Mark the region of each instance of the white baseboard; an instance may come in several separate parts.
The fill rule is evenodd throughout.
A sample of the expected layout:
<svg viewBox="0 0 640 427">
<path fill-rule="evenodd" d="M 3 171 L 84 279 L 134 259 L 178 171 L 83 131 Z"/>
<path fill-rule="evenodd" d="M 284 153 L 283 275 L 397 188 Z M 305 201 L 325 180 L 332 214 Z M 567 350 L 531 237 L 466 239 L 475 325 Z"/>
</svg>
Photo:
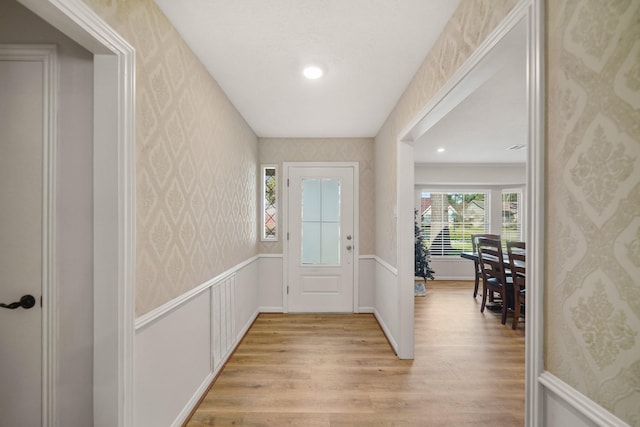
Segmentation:
<svg viewBox="0 0 640 427">
<path fill-rule="evenodd" d="M 191 412 L 196 406 L 200 400 L 200 399 L 208 389 L 211 383 L 215 379 L 215 375 L 212 371 L 203 381 L 199 388 L 195 392 L 192 397 L 187 404 L 178 415 L 171 425 L 173 427 L 178 427 L 182 426 L 191 413 Z"/>
<path fill-rule="evenodd" d="M 378 311 L 374 309 L 373 313 L 376 319 L 380 325 L 386 337 L 393 349 L 396 354 L 398 353 L 398 344 L 393 336 L 393 335 L 378 312 Z"/>
<path fill-rule="evenodd" d="M 262 313 L 283 313 L 284 311 L 283 307 L 282 306 L 278 306 L 272 307 L 263 306 L 259 308 L 259 311 Z"/>
</svg>

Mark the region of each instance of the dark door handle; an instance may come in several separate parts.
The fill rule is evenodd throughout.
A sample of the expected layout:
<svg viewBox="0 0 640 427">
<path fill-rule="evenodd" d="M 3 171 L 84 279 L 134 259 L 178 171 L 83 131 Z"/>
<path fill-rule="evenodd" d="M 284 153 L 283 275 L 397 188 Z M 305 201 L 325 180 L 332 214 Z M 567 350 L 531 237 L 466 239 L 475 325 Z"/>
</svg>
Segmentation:
<svg viewBox="0 0 640 427">
<path fill-rule="evenodd" d="M 19 307 L 21 307 L 25 309 L 29 309 L 33 307 L 34 306 L 36 302 L 35 298 L 31 295 L 25 295 L 21 297 L 20 301 L 11 303 L 9 304 L 0 303 L 0 307 L 5 308 L 11 309 L 15 309 Z"/>
</svg>

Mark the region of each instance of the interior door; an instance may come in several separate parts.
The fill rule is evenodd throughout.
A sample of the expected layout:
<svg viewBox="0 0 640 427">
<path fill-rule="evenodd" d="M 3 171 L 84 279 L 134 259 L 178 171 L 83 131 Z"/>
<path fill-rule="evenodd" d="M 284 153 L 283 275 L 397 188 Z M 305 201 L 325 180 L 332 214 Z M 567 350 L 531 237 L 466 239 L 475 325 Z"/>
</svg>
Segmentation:
<svg viewBox="0 0 640 427">
<path fill-rule="evenodd" d="M 354 258 L 356 242 L 356 235 L 354 231 L 354 180 L 355 170 L 354 166 L 301 166 L 290 165 L 287 167 L 288 177 L 287 246 L 288 312 L 354 312 Z"/>
<path fill-rule="evenodd" d="M 21 306 L 14 308 L 0 307 L 0 425 L 13 426 L 42 426 L 42 309 L 40 304 L 43 275 L 43 164 L 44 96 L 43 65 L 40 61 L 8 60 L 0 58 L 0 290 L 0 303 L 7 305 L 20 301 L 23 296 L 31 294 L 33 306 L 28 309 Z"/>
</svg>

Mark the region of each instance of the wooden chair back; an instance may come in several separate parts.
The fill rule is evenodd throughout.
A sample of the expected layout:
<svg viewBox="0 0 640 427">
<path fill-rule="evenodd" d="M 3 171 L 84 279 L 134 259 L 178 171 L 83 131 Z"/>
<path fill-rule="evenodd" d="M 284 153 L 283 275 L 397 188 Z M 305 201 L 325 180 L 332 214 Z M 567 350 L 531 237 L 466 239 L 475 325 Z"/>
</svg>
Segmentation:
<svg viewBox="0 0 640 427">
<path fill-rule="evenodd" d="M 503 253 L 500 239 L 483 238 L 482 237 L 477 239 L 477 248 L 480 270 L 484 281 L 497 281 L 503 286 L 506 282 L 506 278 Z"/>
<path fill-rule="evenodd" d="M 520 307 L 522 304 L 526 305 L 526 242 L 507 242 L 507 249 L 511 274 L 513 282 L 514 296 L 514 317 L 512 327 L 513 329 L 517 329 L 520 315 Z"/>
<path fill-rule="evenodd" d="M 507 316 L 509 290 L 505 268 L 505 262 L 502 249 L 501 241 L 497 239 L 477 238 L 477 245 L 480 268 L 483 279 L 483 292 L 481 308 L 481 312 L 485 312 L 484 311 L 489 293 L 496 292 L 500 294 L 502 305 L 502 310 L 501 323 L 505 325 Z"/>
<path fill-rule="evenodd" d="M 500 240 L 500 236 L 495 234 L 489 234 L 486 233 L 482 234 L 471 234 L 472 250 L 475 253 L 477 253 L 477 239 L 481 238 L 485 238 L 497 240 Z M 474 262 L 475 273 L 475 277 L 474 290 L 473 296 L 475 299 L 478 293 L 479 282 L 482 277 L 482 273 L 480 269 L 479 259 Z"/>
</svg>

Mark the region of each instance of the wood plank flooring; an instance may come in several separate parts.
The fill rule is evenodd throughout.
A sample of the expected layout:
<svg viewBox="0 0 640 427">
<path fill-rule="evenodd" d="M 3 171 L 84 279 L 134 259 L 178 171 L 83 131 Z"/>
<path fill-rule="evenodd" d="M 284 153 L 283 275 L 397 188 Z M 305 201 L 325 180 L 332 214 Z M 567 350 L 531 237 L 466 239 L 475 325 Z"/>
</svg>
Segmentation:
<svg viewBox="0 0 640 427">
<path fill-rule="evenodd" d="M 267 314 L 260 315 L 186 425 L 191 427 L 214 426 L 463 426 L 524 426 L 524 322 L 513 332 L 510 317 L 506 326 L 500 324 L 499 315 L 486 311 L 484 315 L 479 312 L 480 300 L 472 297 L 472 282 L 428 281 L 427 296 L 415 298 L 415 359 L 411 361 L 397 359 L 373 315 Z"/>
</svg>

